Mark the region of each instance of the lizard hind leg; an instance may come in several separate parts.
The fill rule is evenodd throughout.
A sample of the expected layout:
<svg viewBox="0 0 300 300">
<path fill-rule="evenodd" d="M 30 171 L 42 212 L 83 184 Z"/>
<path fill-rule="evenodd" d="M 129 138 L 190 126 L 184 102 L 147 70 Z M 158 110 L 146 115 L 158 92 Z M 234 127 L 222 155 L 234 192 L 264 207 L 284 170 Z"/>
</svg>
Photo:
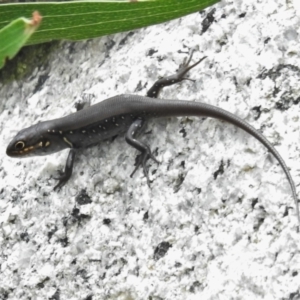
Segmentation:
<svg viewBox="0 0 300 300">
<path fill-rule="evenodd" d="M 131 174 L 130 176 L 131 178 L 140 166 L 141 166 L 143 170 L 143 172 L 147 180 L 148 187 L 149 185 L 150 187 L 150 181 L 148 173 L 148 169 L 146 165 L 147 159 L 151 159 L 157 163 L 159 163 L 156 158 L 155 158 L 151 152 L 150 147 L 144 143 L 136 139 L 136 135 L 141 131 L 144 124 L 144 121 L 141 119 L 136 119 L 131 125 L 127 131 L 125 138 L 126 142 L 133 147 L 141 152 L 137 157 L 134 170 Z"/>
</svg>

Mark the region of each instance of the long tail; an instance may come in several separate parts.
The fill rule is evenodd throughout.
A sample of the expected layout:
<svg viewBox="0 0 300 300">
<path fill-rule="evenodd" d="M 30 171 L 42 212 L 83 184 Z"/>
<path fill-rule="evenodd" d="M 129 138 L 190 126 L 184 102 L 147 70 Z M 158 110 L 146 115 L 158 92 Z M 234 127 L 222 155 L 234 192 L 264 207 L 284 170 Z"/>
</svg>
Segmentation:
<svg viewBox="0 0 300 300">
<path fill-rule="evenodd" d="M 299 224 L 297 230 L 299 233 L 300 222 L 299 206 L 294 182 L 286 164 L 281 156 L 271 143 L 257 130 L 252 126 L 237 116 L 223 109 L 205 103 L 179 100 L 174 100 L 156 99 L 132 95 L 126 95 L 127 100 L 130 102 L 130 109 L 132 113 L 133 111 L 140 112 L 147 112 L 150 117 L 182 116 L 201 116 L 214 118 L 226 121 L 242 129 L 251 135 L 263 144 L 273 155 L 277 160 L 285 173 L 291 187 L 296 209 L 296 213 Z M 123 105 L 126 106 L 123 99 Z"/>
</svg>

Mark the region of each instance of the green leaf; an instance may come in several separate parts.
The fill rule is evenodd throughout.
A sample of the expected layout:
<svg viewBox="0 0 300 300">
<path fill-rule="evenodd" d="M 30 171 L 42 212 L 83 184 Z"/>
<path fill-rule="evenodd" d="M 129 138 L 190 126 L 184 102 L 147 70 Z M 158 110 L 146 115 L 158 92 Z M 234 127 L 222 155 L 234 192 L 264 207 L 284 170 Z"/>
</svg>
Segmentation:
<svg viewBox="0 0 300 300">
<path fill-rule="evenodd" d="M 26 17 L 30 16 L 33 11 L 39 11 L 43 18 L 43 23 L 27 42 L 27 45 L 63 39 L 70 40 L 79 40 L 92 38 L 115 33 L 127 31 L 163 22 L 189 14 L 203 9 L 220 1 L 218 0 L 148 0 L 144 1 L 78 1 L 74 2 L 22 3 L 8 4 L 0 5 L 0 27 L 3 26 L 22 15 Z"/>
<path fill-rule="evenodd" d="M 38 27 L 41 21 L 41 17 L 38 12 L 33 12 L 31 20 L 24 18 L 19 18 L 13 21 L 6 26 L 0 30 L 0 40 L 1 42 L 0 47 L 0 69 L 4 66 L 6 60 L 13 58 L 26 42 Z"/>
</svg>

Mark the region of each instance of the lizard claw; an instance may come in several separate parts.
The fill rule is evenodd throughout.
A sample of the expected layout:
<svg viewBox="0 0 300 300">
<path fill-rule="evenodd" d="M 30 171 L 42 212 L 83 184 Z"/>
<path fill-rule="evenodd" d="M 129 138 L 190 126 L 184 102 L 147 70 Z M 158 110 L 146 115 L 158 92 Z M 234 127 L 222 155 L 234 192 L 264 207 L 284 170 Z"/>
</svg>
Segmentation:
<svg viewBox="0 0 300 300">
<path fill-rule="evenodd" d="M 61 189 L 66 183 L 70 178 L 71 176 L 71 174 L 67 174 L 67 173 L 60 170 L 57 172 L 59 173 L 59 177 L 54 177 L 55 180 L 58 180 L 58 182 L 55 186 L 53 190 Z"/>
<path fill-rule="evenodd" d="M 148 186 L 150 187 L 150 181 L 148 172 L 148 168 L 146 165 L 147 160 L 150 159 L 151 159 L 158 164 L 159 164 L 159 161 L 154 157 L 149 148 L 148 146 L 147 149 L 147 150 L 136 156 L 135 168 L 131 174 L 130 177 L 134 177 L 133 176 L 140 166 L 142 166 L 144 175 L 146 177 Z"/>
</svg>

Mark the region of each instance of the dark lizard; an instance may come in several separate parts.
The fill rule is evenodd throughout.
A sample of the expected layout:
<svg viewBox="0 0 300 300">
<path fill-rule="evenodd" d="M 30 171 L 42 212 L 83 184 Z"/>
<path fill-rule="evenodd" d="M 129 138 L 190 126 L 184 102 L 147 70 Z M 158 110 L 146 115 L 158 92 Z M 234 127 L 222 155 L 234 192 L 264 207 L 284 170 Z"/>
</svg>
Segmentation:
<svg viewBox="0 0 300 300">
<path fill-rule="evenodd" d="M 146 97 L 135 95 L 125 94 L 116 96 L 64 117 L 39 123 L 20 131 L 9 144 L 6 153 L 12 157 L 25 157 L 51 154 L 64 149 L 70 148 L 64 172 L 57 178 L 58 182 L 54 189 L 60 188 L 71 178 L 75 156 L 77 149 L 89 146 L 125 132 L 125 141 L 140 152 L 133 175 L 141 165 L 149 186 L 150 184 L 146 162 L 149 158 L 157 162 L 148 145 L 136 138 L 138 134 L 147 121 L 152 118 L 178 116 L 190 116 L 209 117 L 219 119 L 235 125 L 248 133 L 262 143 L 278 161 L 287 177 L 291 188 L 296 207 L 296 212 L 300 226 L 299 209 L 295 185 L 288 169 L 283 159 L 271 143 L 258 131 L 252 126 L 237 116 L 223 109 L 205 103 L 179 100 L 173 100 L 157 99 L 158 95 L 162 88 L 189 79 L 185 77 L 189 70 L 199 64 L 205 57 L 192 65 L 189 65 L 192 58 L 192 53 L 187 62 L 183 62 L 176 74 L 158 80 L 148 91 Z"/>
</svg>

